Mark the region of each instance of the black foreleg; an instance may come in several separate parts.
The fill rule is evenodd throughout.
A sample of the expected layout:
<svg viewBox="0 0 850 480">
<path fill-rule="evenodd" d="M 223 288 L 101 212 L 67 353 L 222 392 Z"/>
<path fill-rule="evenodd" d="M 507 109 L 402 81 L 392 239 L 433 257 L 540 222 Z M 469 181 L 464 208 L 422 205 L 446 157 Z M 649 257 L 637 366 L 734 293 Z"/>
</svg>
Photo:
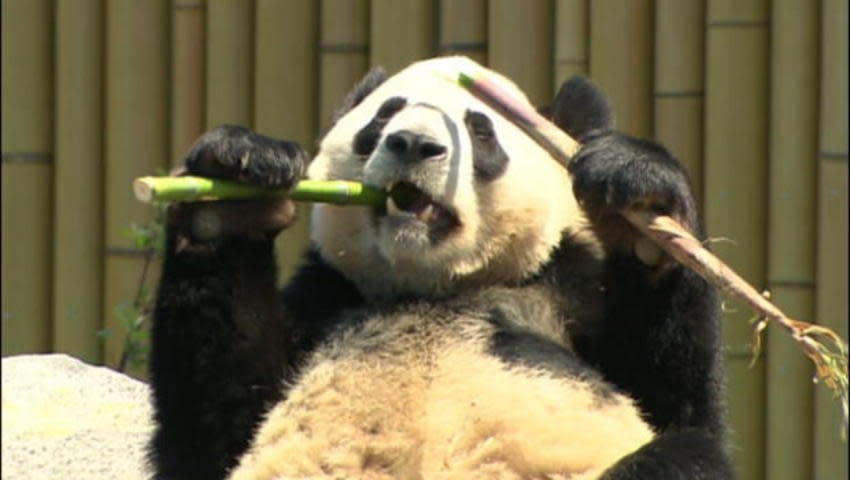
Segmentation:
<svg viewBox="0 0 850 480">
<path fill-rule="evenodd" d="M 622 255 L 610 258 L 606 267 L 606 320 L 592 356 L 607 378 L 634 398 L 655 428 L 663 432 L 679 429 L 698 428 L 718 437 L 723 437 L 722 395 L 723 391 L 721 356 L 722 352 L 716 292 L 699 276 L 681 266 L 675 266 L 661 278 L 651 278 L 658 273 L 642 264 L 633 256 Z"/>
<path fill-rule="evenodd" d="M 271 236 L 220 237 L 212 241 L 192 242 L 169 227 L 166 254 L 156 307 L 153 333 L 151 371 L 158 428 L 152 442 L 151 458 L 157 479 L 222 479 L 249 444 L 256 425 L 265 409 L 281 396 L 281 381 L 287 361 L 288 335 L 279 294 L 276 289 L 276 267 Z"/>
<path fill-rule="evenodd" d="M 603 474 L 600 480 L 729 480 L 735 477 L 729 461 L 720 441 L 709 434 L 696 430 L 686 430 L 677 432 L 661 435 L 635 452 L 622 459 Z"/>
</svg>

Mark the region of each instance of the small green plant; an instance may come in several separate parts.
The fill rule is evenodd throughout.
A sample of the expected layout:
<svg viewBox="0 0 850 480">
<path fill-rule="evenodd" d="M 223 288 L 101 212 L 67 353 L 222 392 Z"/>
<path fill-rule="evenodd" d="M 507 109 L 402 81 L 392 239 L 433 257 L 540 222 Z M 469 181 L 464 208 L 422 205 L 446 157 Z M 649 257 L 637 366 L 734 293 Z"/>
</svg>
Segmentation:
<svg viewBox="0 0 850 480">
<path fill-rule="evenodd" d="M 133 224 L 123 232 L 126 237 L 132 240 L 134 247 L 144 253 L 143 264 L 139 279 L 135 297 L 131 302 L 123 302 L 115 307 L 115 313 L 123 327 L 124 339 L 120 360 L 115 369 L 124 373 L 129 365 L 134 368 L 141 368 L 147 363 L 149 346 L 150 328 L 150 318 L 153 310 L 154 296 L 146 287 L 148 277 L 151 265 L 156 259 L 161 258 L 164 248 L 164 229 L 165 205 L 158 205 L 155 217 L 148 223 L 141 225 Z M 109 329 L 98 331 L 98 336 L 104 339 L 109 338 L 113 332 Z"/>
</svg>

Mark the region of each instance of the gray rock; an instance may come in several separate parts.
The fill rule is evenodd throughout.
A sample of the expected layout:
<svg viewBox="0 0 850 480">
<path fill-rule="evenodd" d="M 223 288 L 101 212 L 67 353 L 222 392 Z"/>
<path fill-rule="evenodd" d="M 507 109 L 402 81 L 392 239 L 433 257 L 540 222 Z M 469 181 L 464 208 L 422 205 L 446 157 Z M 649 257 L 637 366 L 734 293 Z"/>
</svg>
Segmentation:
<svg viewBox="0 0 850 480">
<path fill-rule="evenodd" d="M 15 356 L 2 358 L 2 480 L 73 479 L 95 480 L 118 479 L 132 480 L 149 478 L 145 458 L 145 446 L 153 428 L 149 389 L 146 384 L 104 367 L 90 366 L 65 354 Z"/>
</svg>

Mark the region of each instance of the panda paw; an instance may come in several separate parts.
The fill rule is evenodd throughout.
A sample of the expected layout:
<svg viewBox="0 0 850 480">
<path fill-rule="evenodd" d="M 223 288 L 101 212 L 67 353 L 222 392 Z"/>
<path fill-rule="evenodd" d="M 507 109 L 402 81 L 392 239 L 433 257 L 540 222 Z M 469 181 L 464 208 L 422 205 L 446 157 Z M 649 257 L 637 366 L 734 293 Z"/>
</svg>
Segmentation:
<svg viewBox="0 0 850 480">
<path fill-rule="evenodd" d="M 307 162 L 307 156 L 297 143 L 278 140 L 255 133 L 243 126 L 223 125 L 205 133 L 193 146 L 184 160 L 187 174 L 232 180 L 269 188 L 290 188 L 303 176 Z"/>
<path fill-rule="evenodd" d="M 643 246 L 643 235 L 622 217 L 621 212 L 634 208 L 649 209 L 658 213 L 672 216 L 692 232 L 697 233 L 697 222 L 695 202 L 692 196 L 687 175 L 677 160 L 665 149 L 656 143 L 630 137 L 617 133 L 605 133 L 586 139 L 584 145 L 570 164 L 569 170 L 573 178 L 574 194 L 604 243 L 614 249 L 640 250 Z M 646 263 L 656 263 L 646 258 L 637 251 L 638 255 Z"/>
<path fill-rule="evenodd" d="M 242 126 L 223 125 L 206 133 L 197 140 L 186 156 L 181 175 L 192 175 L 232 180 L 268 188 L 289 189 L 302 178 L 307 165 L 307 155 L 296 143 L 278 140 L 257 134 Z M 295 218 L 295 209 L 291 201 L 279 197 L 253 200 L 226 200 L 211 202 L 194 202 L 173 205 L 170 209 L 169 220 L 191 243 L 204 242 L 224 237 L 253 237 L 270 238 L 291 224 Z"/>
</svg>

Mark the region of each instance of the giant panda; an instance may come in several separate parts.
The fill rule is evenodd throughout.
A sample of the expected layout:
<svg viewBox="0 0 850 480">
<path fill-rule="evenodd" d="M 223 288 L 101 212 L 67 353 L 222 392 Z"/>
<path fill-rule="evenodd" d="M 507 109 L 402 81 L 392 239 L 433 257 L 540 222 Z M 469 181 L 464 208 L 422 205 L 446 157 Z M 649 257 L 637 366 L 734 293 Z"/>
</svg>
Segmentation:
<svg viewBox="0 0 850 480">
<path fill-rule="evenodd" d="M 643 240 L 616 212 L 628 206 L 650 208 L 674 216 L 697 235 L 701 234 L 687 177 L 679 164 L 662 146 L 615 132 L 610 106 L 595 86 L 581 77 L 566 82 L 544 113 L 583 145 L 566 169 L 506 119 L 450 80 L 460 74 L 488 73 L 524 103 L 529 101 L 510 80 L 463 57 L 444 57 L 418 62 L 392 76 L 372 69 L 343 102 L 312 161 L 296 143 L 264 137 L 244 127 L 222 126 L 203 135 L 186 155 L 185 172 L 286 189 L 302 178 L 355 180 L 390 192 L 382 207 L 313 205 L 310 247 L 298 272 L 278 291 L 273 239 L 295 218 L 295 207 L 285 199 L 176 203 L 169 209 L 166 250 L 154 316 L 151 370 L 157 426 L 151 445 L 151 458 L 157 479 L 721 479 L 733 477 L 725 450 L 717 300 L 711 287 Z"/>
</svg>

